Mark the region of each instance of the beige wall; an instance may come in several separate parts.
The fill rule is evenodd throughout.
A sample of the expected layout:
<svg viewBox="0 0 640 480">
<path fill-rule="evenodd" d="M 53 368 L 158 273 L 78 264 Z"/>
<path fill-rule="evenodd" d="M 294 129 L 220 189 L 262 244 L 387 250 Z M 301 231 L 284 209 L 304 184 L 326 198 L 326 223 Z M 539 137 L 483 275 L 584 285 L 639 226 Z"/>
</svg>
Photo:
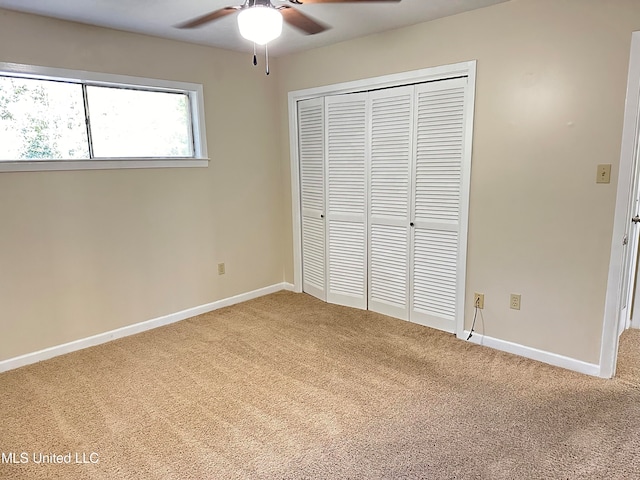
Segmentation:
<svg viewBox="0 0 640 480">
<path fill-rule="evenodd" d="M 200 83 L 204 85 L 208 150 L 212 160 L 208 168 L 16 173 L 0 173 L 0 360 L 12 357 L 175 312 L 283 281 L 281 164 L 275 83 L 277 79 L 251 67 L 248 55 L 65 22 L 0 10 L 0 61 L 59 67 Z M 216 263 L 226 262 L 226 276 L 217 276 Z"/>
<path fill-rule="evenodd" d="M 279 59 L 274 68 L 279 74 L 281 121 L 286 127 L 286 96 L 289 91 L 474 59 L 478 61 L 469 231 L 466 324 L 470 327 L 474 291 L 485 293 L 484 332 L 489 336 L 598 364 L 615 200 L 631 31 L 640 30 L 640 2 L 634 0 L 514 0 L 503 4 Z M 284 192 L 287 243 L 284 247 L 286 281 L 293 281 L 290 190 Z M 596 167 L 600 163 L 613 163 L 611 185 L 595 185 Z M 283 127 L 282 138 L 284 185 L 289 185 L 288 132 Z M 516 312 L 508 308 L 510 292 L 522 294 L 522 309 Z"/>
<path fill-rule="evenodd" d="M 207 136 L 212 164 L 207 168 L 21 173 L 0 173 L 0 360 L 168 314 L 293 278 L 287 107 L 287 91 L 475 59 L 478 63 L 468 259 L 466 325 L 470 325 L 473 291 L 485 292 L 484 334 L 598 364 L 631 31 L 640 29 L 640 2 L 633 0 L 513 0 L 508 3 L 275 60 L 270 77 L 251 67 L 246 55 L 0 10 L 0 61 L 42 65 L 202 83 L 205 89 Z M 612 184 L 595 185 L 596 164 L 613 163 Z M 508 310 L 509 292 L 522 293 L 522 311 Z M 227 275 L 216 276 L 216 263 L 227 263 Z"/>
</svg>

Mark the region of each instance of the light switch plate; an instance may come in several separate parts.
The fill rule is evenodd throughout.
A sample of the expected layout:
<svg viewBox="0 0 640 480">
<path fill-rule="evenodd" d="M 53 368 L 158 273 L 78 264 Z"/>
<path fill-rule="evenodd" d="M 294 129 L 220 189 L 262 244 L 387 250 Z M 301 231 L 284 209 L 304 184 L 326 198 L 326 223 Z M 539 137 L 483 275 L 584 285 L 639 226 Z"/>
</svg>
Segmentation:
<svg viewBox="0 0 640 480">
<path fill-rule="evenodd" d="M 602 183 L 606 184 L 610 183 L 611 164 L 600 164 L 597 168 L 597 176 L 596 183 Z"/>
</svg>

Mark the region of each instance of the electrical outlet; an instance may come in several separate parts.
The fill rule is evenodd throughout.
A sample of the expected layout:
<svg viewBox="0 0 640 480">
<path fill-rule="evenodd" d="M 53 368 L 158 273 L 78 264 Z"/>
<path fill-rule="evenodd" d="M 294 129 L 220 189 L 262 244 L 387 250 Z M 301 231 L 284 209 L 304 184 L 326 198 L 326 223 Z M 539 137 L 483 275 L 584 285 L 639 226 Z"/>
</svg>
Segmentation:
<svg viewBox="0 0 640 480">
<path fill-rule="evenodd" d="M 519 294 L 511 294 L 510 297 L 510 307 L 511 309 L 520 310 L 521 302 L 521 295 Z"/>
<path fill-rule="evenodd" d="M 224 275 L 225 273 L 225 263 L 219 263 L 218 266 L 218 275 Z"/>
<path fill-rule="evenodd" d="M 484 309 L 484 294 L 480 293 L 474 293 L 474 308 L 476 307 L 480 309 Z"/>
</svg>

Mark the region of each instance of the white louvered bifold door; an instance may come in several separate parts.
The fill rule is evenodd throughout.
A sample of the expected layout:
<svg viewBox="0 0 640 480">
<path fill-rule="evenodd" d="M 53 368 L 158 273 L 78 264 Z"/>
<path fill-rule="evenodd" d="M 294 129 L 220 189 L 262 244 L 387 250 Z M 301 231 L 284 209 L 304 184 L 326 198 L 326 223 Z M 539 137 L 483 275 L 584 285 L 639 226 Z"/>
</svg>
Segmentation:
<svg viewBox="0 0 640 480">
<path fill-rule="evenodd" d="M 324 168 L 324 98 L 318 98 L 298 102 L 298 135 L 301 196 L 302 224 L 302 265 L 303 291 L 326 301 L 325 274 L 325 230 L 324 185 L 325 181 Z"/>
<path fill-rule="evenodd" d="M 325 97 L 326 167 L 326 210 L 327 229 L 326 233 L 327 271 L 327 302 L 364 309 L 367 309 L 366 276 L 367 243 L 366 238 L 366 209 L 367 203 L 366 180 L 366 156 L 368 137 L 367 128 L 367 93 L 351 94 Z"/>
<path fill-rule="evenodd" d="M 370 205 L 369 210 L 369 310 L 408 320 L 409 316 L 410 216 L 411 172 L 414 86 L 381 90 L 370 93 L 371 120 L 369 178 Z"/>
<path fill-rule="evenodd" d="M 456 328 L 456 316 L 464 313 L 457 311 L 459 298 L 464 292 L 464 275 L 459 272 L 465 252 L 460 248 L 461 220 L 464 145 L 466 77 L 429 83 L 416 86 L 415 111 L 415 143 L 413 214 L 413 264 L 410 321 L 451 332 Z"/>
</svg>

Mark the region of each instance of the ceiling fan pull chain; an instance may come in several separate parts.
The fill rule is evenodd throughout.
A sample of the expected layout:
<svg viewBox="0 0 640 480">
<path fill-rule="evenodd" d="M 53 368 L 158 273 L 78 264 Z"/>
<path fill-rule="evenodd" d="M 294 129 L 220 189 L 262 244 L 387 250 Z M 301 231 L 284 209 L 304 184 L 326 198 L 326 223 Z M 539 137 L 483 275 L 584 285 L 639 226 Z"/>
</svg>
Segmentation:
<svg viewBox="0 0 640 480">
<path fill-rule="evenodd" d="M 256 47 L 256 43 L 254 42 L 253 42 L 253 65 L 256 66 L 257 66 L 258 61 L 257 63 Z"/>
<path fill-rule="evenodd" d="M 269 67 L 268 46 L 268 44 L 265 44 L 265 52 L 266 70 L 266 75 L 268 75 L 270 74 Z"/>
</svg>

